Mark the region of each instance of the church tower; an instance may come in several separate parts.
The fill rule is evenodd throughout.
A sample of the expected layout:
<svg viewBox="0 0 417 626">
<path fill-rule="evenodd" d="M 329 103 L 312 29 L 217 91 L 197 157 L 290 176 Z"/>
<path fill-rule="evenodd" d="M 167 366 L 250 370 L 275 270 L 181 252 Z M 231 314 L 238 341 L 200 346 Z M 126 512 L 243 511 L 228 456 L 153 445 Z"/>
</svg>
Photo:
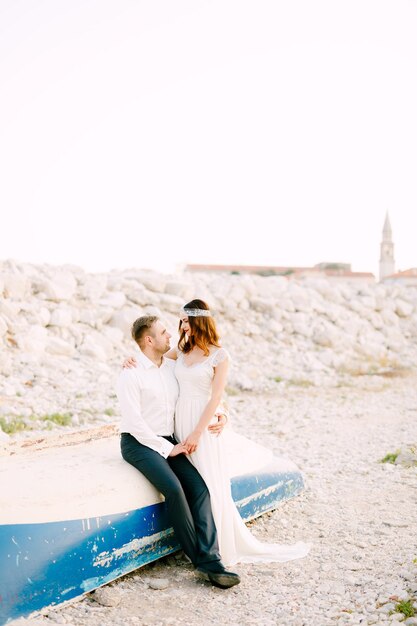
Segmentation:
<svg viewBox="0 0 417 626">
<path fill-rule="evenodd" d="M 379 276 L 381 282 L 385 277 L 395 273 L 394 246 L 392 239 L 392 231 L 387 211 L 383 230 L 383 234 L 380 249 Z"/>
</svg>

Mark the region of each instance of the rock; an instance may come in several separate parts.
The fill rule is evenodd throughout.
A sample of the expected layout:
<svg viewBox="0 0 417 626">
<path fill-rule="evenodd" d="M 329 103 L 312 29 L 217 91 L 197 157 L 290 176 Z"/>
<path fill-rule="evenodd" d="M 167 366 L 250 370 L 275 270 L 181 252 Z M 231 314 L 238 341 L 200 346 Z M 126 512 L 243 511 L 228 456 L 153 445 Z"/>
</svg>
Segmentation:
<svg viewBox="0 0 417 626">
<path fill-rule="evenodd" d="M 46 348 L 47 352 L 51 354 L 70 357 L 74 356 L 75 350 L 74 346 L 69 343 L 58 337 L 49 337 L 47 341 Z"/>
<path fill-rule="evenodd" d="M 45 349 L 48 337 L 47 331 L 44 327 L 37 325 L 33 325 L 28 328 L 27 332 L 23 332 L 14 337 L 19 348 L 25 352 L 32 353 L 36 355 L 41 355 Z"/>
<path fill-rule="evenodd" d="M 55 301 L 69 301 L 74 296 L 77 286 L 76 278 L 68 271 L 56 271 L 51 279 L 47 279 L 38 283 L 37 288 L 44 294 L 47 299 Z"/>
<path fill-rule="evenodd" d="M 4 336 L 6 333 L 8 329 L 8 326 L 5 320 L 0 315 L 0 338 Z"/>
<path fill-rule="evenodd" d="M 169 580 L 164 578 L 148 578 L 147 582 L 150 588 L 156 590 L 163 590 L 169 587 Z"/>
<path fill-rule="evenodd" d="M 142 315 L 142 311 L 136 307 L 127 309 L 126 308 L 120 311 L 115 312 L 109 322 L 109 325 L 116 328 L 120 330 L 125 338 L 131 338 L 131 331 L 132 325 L 135 320 Z"/>
<path fill-rule="evenodd" d="M 103 336 L 107 338 L 114 346 L 121 346 L 122 342 L 124 338 L 124 334 L 121 329 L 110 326 L 104 326 L 101 332 L 102 332 Z M 130 337 L 130 332 L 129 335 Z"/>
<path fill-rule="evenodd" d="M 102 275 L 96 274 L 94 275 L 84 275 L 81 280 L 78 291 L 78 296 L 82 299 L 90 301 L 98 301 L 104 294 L 106 290 L 107 286 L 107 275 Z"/>
<path fill-rule="evenodd" d="M 60 307 L 51 312 L 49 324 L 51 326 L 64 327 L 68 327 L 72 325 L 73 317 L 71 309 Z"/>
<path fill-rule="evenodd" d="M 121 600 L 121 593 L 117 589 L 110 587 L 101 587 L 89 596 L 99 604 L 103 606 L 110 607 L 115 607 L 119 605 Z"/>
<path fill-rule="evenodd" d="M 6 298 L 17 299 L 21 300 L 26 298 L 29 294 L 30 288 L 30 284 L 28 278 L 24 275 L 18 272 L 8 273 L 2 275 L 3 288 L 2 290 Z"/>
<path fill-rule="evenodd" d="M 160 294 L 159 305 L 162 311 L 164 311 L 172 313 L 179 317 L 181 309 L 184 304 L 184 299 L 174 295 L 166 294 Z"/>
<path fill-rule="evenodd" d="M 263 298 L 259 297 L 255 297 L 250 299 L 249 304 L 250 308 L 261 313 L 266 314 L 270 316 L 274 316 L 277 309 L 277 305 L 275 301 L 271 299 Z"/>
<path fill-rule="evenodd" d="M 399 317 L 403 318 L 407 318 L 411 315 L 413 311 L 413 307 L 410 303 L 400 299 L 397 299 L 395 305 L 395 311 Z"/>
<path fill-rule="evenodd" d="M 0 350 L 0 374 L 4 375 L 5 376 L 10 376 L 13 370 L 13 363 L 11 355 L 9 355 L 6 351 L 2 350 L 1 352 Z"/>
<path fill-rule="evenodd" d="M 296 312 L 310 312 L 313 308 L 311 295 L 307 293 L 305 289 L 300 289 L 294 293 L 291 290 L 289 294 L 293 303 Z"/>
<path fill-rule="evenodd" d="M 191 286 L 187 283 L 178 281 L 168 281 L 165 286 L 165 293 L 167 294 L 176 296 L 182 299 L 184 302 L 192 297 L 192 290 Z"/>
<path fill-rule="evenodd" d="M 387 308 L 385 308 L 381 310 L 380 314 L 383 321 L 385 325 L 389 325 L 398 326 L 399 322 L 398 316 L 395 313 L 393 309 Z"/>
<path fill-rule="evenodd" d="M 399 453 L 394 462 L 397 465 L 401 465 L 405 467 L 417 467 L 417 443 L 416 446 L 410 446 Z"/>
<path fill-rule="evenodd" d="M 117 292 L 111 292 L 107 293 L 104 297 L 100 299 L 100 305 L 106 307 L 114 309 L 121 309 L 126 303 L 126 295 L 122 292 L 115 291 Z"/>
<path fill-rule="evenodd" d="M 138 277 L 143 286 L 147 289 L 152 292 L 160 293 L 164 293 L 167 280 L 159 274 L 151 272 L 140 272 Z"/>
<path fill-rule="evenodd" d="M 0 443 L 5 444 L 3 443 L 8 443 L 10 440 L 10 435 L 9 435 L 2 430 L 0 425 Z"/>
</svg>

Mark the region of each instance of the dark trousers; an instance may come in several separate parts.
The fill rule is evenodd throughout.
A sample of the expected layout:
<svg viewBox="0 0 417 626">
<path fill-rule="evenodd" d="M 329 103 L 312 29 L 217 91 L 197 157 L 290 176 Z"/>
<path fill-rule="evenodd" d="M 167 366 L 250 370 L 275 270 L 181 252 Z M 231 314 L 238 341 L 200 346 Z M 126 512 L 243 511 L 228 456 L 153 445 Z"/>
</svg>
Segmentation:
<svg viewBox="0 0 417 626">
<path fill-rule="evenodd" d="M 135 467 L 164 495 L 170 522 L 173 526 L 176 537 L 185 553 L 195 566 L 220 560 L 217 533 L 212 513 L 209 492 L 203 479 L 196 469 L 183 454 L 165 459 L 160 454 L 148 447 L 141 444 L 131 435 L 127 433 L 121 433 L 121 451 L 123 459 Z M 177 443 L 173 437 L 164 437 L 173 444 Z"/>
</svg>

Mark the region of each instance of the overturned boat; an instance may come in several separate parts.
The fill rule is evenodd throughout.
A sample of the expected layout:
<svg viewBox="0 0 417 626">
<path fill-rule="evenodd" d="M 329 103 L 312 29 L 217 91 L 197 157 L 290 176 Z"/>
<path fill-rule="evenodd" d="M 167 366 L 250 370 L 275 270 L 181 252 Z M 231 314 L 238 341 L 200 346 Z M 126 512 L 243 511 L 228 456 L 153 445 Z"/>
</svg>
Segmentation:
<svg viewBox="0 0 417 626">
<path fill-rule="evenodd" d="M 119 439 L 114 425 L 65 435 L 60 438 L 33 440 L 5 445 L 0 452 L 0 625 L 13 619 L 76 598 L 144 565 L 178 550 L 179 546 L 168 521 L 163 497 L 140 473 L 120 458 Z M 299 494 L 303 488 L 303 478 L 297 467 L 289 460 L 275 457 L 264 447 L 226 429 L 222 435 L 229 438 L 232 494 L 242 518 L 249 520 L 275 508 L 282 502 Z"/>
</svg>

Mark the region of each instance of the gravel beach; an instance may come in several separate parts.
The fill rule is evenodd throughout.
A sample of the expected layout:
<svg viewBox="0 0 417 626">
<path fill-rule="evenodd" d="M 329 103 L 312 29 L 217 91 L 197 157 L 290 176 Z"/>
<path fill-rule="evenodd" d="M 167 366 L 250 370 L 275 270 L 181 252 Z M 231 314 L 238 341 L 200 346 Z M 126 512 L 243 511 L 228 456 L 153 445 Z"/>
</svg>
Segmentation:
<svg viewBox="0 0 417 626">
<path fill-rule="evenodd" d="M 120 413 L 114 387 L 123 359 L 135 351 L 129 332 L 134 319 L 143 314 L 159 314 L 175 338 L 180 307 L 194 296 L 208 300 L 220 327 L 223 343 L 232 356 L 227 391 L 232 428 L 295 462 L 305 474 L 305 492 L 250 524 L 255 535 L 268 541 L 286 543 L 302 540 L 312 544 L 308 558 L 283 564 L 237 566 L 243 582 L 226 592 L 199 580 L 179 553 L 147 566 L 69 605 L 57 607 L 18 622 L 32 626 L 60 623 L 77 626 L 197 624 L 311 626 L 334 624 L 417 624 L 417 288 L 410 286 L 317 278 L 298 281 L 279 276 L 186 274 L 167 276 L 151 271 L 133 269 L 93 275 L 73 266 L 50 267 L 7 261 L 0 263 L 0 445 L 6 449 L 28 438 L 43 438 L 117 424 Z"/>
<path fill-rule="evenodd" d="M 325 387 L 279 384 L 274 392 L 257 393 L 243 392 L 230 397 L 233 429 L 273 449 L 275 454 L 291 457 L 305 473 L 306 488 L 303 494 L 250 524 L 252 530 L 259 538 L 287 543 L 299 540 L 310 541 L 311 551 L 307 558 L 283 564 L 241 565 L 236 568 L 242 576 L 242 584 L 226 592 L 198 580 L 190 565 L 178 554 L 145 567 L 76 602 L 15 623 L 33 626 L 60 623 L 74 626 L 195 624 L 322 626 L 333 624 L 417 625 L 417 616 L 407 618 L 398 608 L 411 612 L 417 605 L 417 468 L 380 461 L 389 453 L 404 450 L 417 439 L 417 377 L 411 374 L 404 377 L 360 376 L 336 387 Z"/>
</svg>

